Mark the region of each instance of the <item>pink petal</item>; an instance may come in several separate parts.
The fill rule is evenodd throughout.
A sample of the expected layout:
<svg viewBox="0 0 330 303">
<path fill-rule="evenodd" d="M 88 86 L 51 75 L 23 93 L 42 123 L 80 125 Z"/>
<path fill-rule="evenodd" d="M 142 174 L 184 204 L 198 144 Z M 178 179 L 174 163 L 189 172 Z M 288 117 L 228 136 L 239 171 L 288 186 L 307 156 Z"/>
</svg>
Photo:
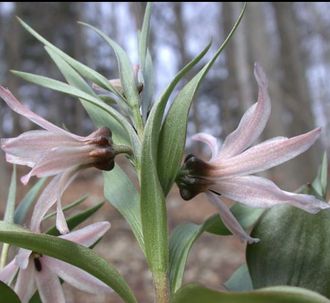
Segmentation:
<svg viewBox="0 0 330 303">
<path fill-rule="evenodd" d="M 51 132 L 43 130 L 32 130 L 24 133 L 15 138 L 1 139 L 1 147 L 6 153 L 6 160 L 11 163 L 25 165 L 32 167 L 47 153 L 52 149 L 58 146 L 76 146 L 82 143 L 66 135 Z"/>
<path fill-rule="evenodd" d="M 200 141 L 208 145 L 211 150 L 211 157 L 210 161 L 211 161 L 217 157 L 218 153 L 218 146 L 217 139 L 213 136 L 206 133 L 199 133 L 192 136 L 193 141 L 194 140 Z"/>
<path fill-rule="evenodd" d="M 12 281 L 16 274 L 18 269 L 18 267 L 14 259 L 3 268 L 0 271 L 0 281 L 4 282 L 4 283 L 8 284 Z"/>
<path fill-rule="evenodd" d="M 99 222 L 92 224 L 89 225 L 80 229 L 61 236 L 59 237 L 61 238 L 72 241 L 79 244 L 84 246 L 89 247 L 95 243 L 98 240 L 109 230 L 110 226 L 111 226 L 109 222 L 103 221 L 104 222 Z"/>
<path fill-rule="evenodd" d="M 206 194 L 209 200 L 219 209 L 219 213 L 223 223 L 232 233 L 234 235 L 238 236 L 241 240 L 242 241 L 246 241 L 250 244 L 259 242 L 259 239 L 250 237 L 245 231 L 237 220 L 233 215 L 230 210 L 227 206 L 219 197 L 212 193 L 208 192 Z"/>
<path fill-rule="evenodd" d="M 91 145 L 83 145 L 75 147 L 67 147 L 63 146 L 55 147 L 43 156 L 36 164 L 29 173 L 21 178 L 22 184 L 26 184 L 32 176 L 42 177 L 54 175 L 61 173 L 69 169 L 73 169 L 75 167 L 88 164 L 94 161 L 88 154 L 95 148 Z"/>
<path fill-rule="evenodd" d="M 33 122 L 45 129 L 52 132 L 59 133 L 64 135 L 69 136 L 77 140 L 83 140 L 84 138 L 73 134 L 60 128 L 48 121 L 38 115 L 34 113 L 26 107 L 15 98 L 10 91 L 2 86 L 0 86 L 0 96 L 7 104 L 12 110 L 21 115 L 24 116 Z"/>
<path fill-rule="evenodd" d="M 65 172 L 60 178 L 57 190 L 56 189 L 57 199 L 57 205 L 56 222 L 56 226 L 58 230 L 61 234 L 65 234 L 69 232 L 69 229 L 62 209 L 61 198 L 65 190 L 73 181 L 76 177 L 78 173 L 79 169 L 77 168 L 78 169 L 73 169 Z"/>
<path fill-rule="evenodd" d="M 260 65 L 259 66 L 256 62 L 254 71 L 255 77 L 259 86 L 258 101 L 248 109 L 242 118 L 237 129 L 227 136 L 223 144 L 218 157 L 220 159 L 231 157 L 236 155 L 240 153 L 251 145 L 260 135 L 264 129 L 269 117 L 271 109 L 271 105 L 270 100 L 267 89 L 268 85 L 266 76 Z"/>
<path fill-rule="evenodd" d="M 65 303 L 65 299 L 62 287 L 58 277 L 49 269 L 46 262 L 43 261 L 44 257 L 39 258 L 41 265 L 41 271 L 35 271 L 35 277 L 38 290 L 40 297 L 42 302 L 53 303 Z"/>
<path fill-rule="evenodd" d="M 330 205 L 322 201 L 321 201 L 310 195 L 290 193 L 282 190 L 275 185 L 272 181 L 256 176 L 245 176 L 241 177 L 234 177 L 220 180 L 218 183 L 210 187 L 220 193 L 224 196 L 233 200 L 253 207 L 268 208 L 274 206 L 274 205 L 287 204 L 300 208 L 310 213 L 316 213 L 322 209 L 330 208 Z"/>
<path fill-rule="evenodd" d="M 31 298 L 33 295 L 36 289 L 34 279 L 35 270 L 33 262 L 30 261 L 27 268 L 25 270 L 21 269 L 19 271 L 17 279 L 15 286 L 15 291 L 23 303 L 28 303 Z"/>
<path fill-rule="evenodd" d="M 25 248 L 20 248 L 14 260 L 15 260 L 15 263 L 22 269 L 26 269 L 29 263 L 29 259 L 32 252 L 31 250 L 23 249 Z"/>
<path fill-rule="evenodd" d="M 104 293 L 109 293 L 113 292 L 111 288 L 101 281 L 88 273 L 76 267 L 62 261 L 52 258 L 44 256 L 43 264 L 44 264 L 54 273 L 62 279 L 73 286 L 79 289 L 93 294 Z"/>
<path fill-rule="evenodd" d="M 320 127 L 309 132 L 289 139 L 282 137 L 275 138 L 264 142 L 250 148 L 244 152 L 232 158 L 221 160 L 221 159 L 214 163 L 214 169 L 209 173 L 213 177 L 229 177 L 239 175 L 253 174 L 265 170 L 283 163 L 293 158 L 307 150 L 316 140 L 320 134 Z"/>
<path fill-rule="evenodd" d="M 43 218 L 50 208 L 55 204 L 57 197 L 57 192 L 61 175 L 58 175 L 53 178 L 45 188 L 41 194 L 34 207 L 31 219 L 31 223 L 30 227 L 31 231 L 35 232 L 40 233 L 40 226 Z"/>
</svg>

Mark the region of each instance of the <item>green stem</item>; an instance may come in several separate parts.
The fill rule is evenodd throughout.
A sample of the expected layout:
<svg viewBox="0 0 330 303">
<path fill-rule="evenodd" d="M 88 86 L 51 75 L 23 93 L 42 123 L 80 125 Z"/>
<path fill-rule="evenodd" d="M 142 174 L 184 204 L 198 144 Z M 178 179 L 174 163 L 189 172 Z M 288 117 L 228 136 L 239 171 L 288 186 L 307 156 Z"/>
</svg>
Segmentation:
<svg viewBox="0 0 330 303">
<path fill-rule="evenodd" d="M 120 154 L 125 153 L 129 155 L 133 155 L 133 151 L 132 150 L 129 146 L 123 145 L 119 145 L 113 144 L 112 146 L 115 152 L 115 156 L 116 155 Z"/>
<path fill-rule="evenodd" d="M 156 303 L 169 303 L 169 282 L 166 273 L 156 273 L 154 274 L 154 278 L 156 297 Z"/>
<path fill-rule="evenodd" d="M 144 126 L 141 114 L 140 115 L 140 110 L 138 105 L 136 103 L 136 105 L 132 107 L 133 118 L 134 118 L 136 130 L 138 135 L 141 140 L 143 136 Z"/>
</svg>

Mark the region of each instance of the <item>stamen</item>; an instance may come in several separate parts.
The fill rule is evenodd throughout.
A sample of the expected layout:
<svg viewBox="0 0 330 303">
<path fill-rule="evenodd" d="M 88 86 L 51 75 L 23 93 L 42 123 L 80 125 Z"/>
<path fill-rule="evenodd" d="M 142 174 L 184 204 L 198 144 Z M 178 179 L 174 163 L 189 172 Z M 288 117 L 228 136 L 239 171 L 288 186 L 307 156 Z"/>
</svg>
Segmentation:
<svg viewBox="0 0 330 303">
<path fill-rule="evenodd" d="M 40 261 L 40 257 L 34 257 L 33 262 L 34 260 L 35 269 L 39 272 L 41 272 L 42 268 L 42 265 Z"/>
</svg>

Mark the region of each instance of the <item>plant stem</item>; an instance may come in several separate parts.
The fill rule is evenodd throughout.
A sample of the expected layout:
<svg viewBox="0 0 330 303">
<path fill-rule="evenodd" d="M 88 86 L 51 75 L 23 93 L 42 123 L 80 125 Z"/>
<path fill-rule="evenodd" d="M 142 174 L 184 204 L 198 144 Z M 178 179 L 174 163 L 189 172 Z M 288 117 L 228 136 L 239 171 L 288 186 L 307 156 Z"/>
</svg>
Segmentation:
<svg viewBox="0 0 330 303">
<path fill-rule="evenodd" d="M 0 260 L 0 269 L 3 269 L 1 268 L 5 267 L 7 259 L 9 248 L 9 244 L 5 243 L 4 243 L 2 248 Z"/>
<path fill-rule="evenodd" d="M 154 278 L 155 287 L 156 297 L 156 303 L 169 303 L 169 286 L 168 279 L 166 273 L 155 273 Z"/>
</svg>

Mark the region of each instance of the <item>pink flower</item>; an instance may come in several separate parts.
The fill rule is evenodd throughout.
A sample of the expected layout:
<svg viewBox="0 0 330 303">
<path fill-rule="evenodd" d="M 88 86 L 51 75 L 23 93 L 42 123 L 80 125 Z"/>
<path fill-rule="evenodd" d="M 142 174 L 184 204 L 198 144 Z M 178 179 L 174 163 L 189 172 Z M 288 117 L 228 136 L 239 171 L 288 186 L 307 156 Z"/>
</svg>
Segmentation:
<svg viewBox="0 0 330 303">
<path fill-rule="evenodd" d="M 182 197 L 187 200 L 204 191 L 210 201 L 219 208 L 221 218 L 230 231 L 250 243 L 259 241 L 250 237 L 243 229 L 232 214 L 229 209 L 219 196 L 225 197 L 253 207 L 267 208 L 280 204 L 289 204 L 311 213 L 315 213 L 322 209 L 330 208 L 330 205 L 309 195 L 291 193 L 281 190 L 271 180 L 251 175 L 281 164 L 293 158 L 307 150 L 319 136 L 321 129 L 317 128 L 309 132 L 292 138 L 276 137 L 251 147 L 262 132 L 268 120 L 271 109 L 270 99 L 267 91 L 268 83 L 261 66 L 255 64 L 255 75 L 259 88 L 258 100 L 244 114 L 236 130 L 229 134 L 220 148 L 216 138 L 205 133 L 196 134 L 193 139 L 206 143 L 211 148 L 211 159 L 205 162 L 192 155 L 187 157 L 177 179 L 177 183 Z"/>
<path fill-rule="evenodd" d="M 107 128 L 100 128 L 86 137 L 78 136 L 58 127 L 29 110 L 14 97 L 10 91 L 0 85 L 0 96 L 12 110 L 24 116 L 44 129 L 28 131 L 15 138 L 1 139 L 0 145 L 6 154 L 6 160 L 11 163 L 30 166 L 32 170 L 26 175 L 21 178 L 22 184 L 27 184 L 29 180 L 32 176 L 42 177 L 56 175 L 48 188 L 49 194 L 51 198 L 58 202 L 57 207 L 58 212 L 57 221 L 57 227 L 61 233 L 66 233 L 68 230 L 61 206 L 61 195 L 80 170 L 90 167 L 94 167 L 104 170 L 111 170 L 114 166 L 114 157 L 116 153 L 113 148 L 111 136 L 111 131 Z"/>
<path fill-rule="evenodd" d="M 15 258 L 0 271 L 0 280 L 10 285 L 18 270 L 17 279 L 15 285 L 15 291 L 23 303 L 28 303 L 37 289 L 42 302 L 48 302 L 65 303 L 64 293 L 59 278 L 79 289 L 94 294 L 105 293 L 109 293 L 113 291 L 104 283 L 93 276 L 74 266 L 57 259 L 43 255 L 40 255 L 25 249 L 20 249 Z M 88 247 L 92 245 L 105 234 L 110 227 L 110 222 L 99 222 L 87 226 L 78 230 L 69 233 L 59 237 Z M 38 223 L 33 221 L 36 217 L 32 221 L 31 226 Z M 36 227 L 39 231 L 39 226 Z"/>
</svg>

